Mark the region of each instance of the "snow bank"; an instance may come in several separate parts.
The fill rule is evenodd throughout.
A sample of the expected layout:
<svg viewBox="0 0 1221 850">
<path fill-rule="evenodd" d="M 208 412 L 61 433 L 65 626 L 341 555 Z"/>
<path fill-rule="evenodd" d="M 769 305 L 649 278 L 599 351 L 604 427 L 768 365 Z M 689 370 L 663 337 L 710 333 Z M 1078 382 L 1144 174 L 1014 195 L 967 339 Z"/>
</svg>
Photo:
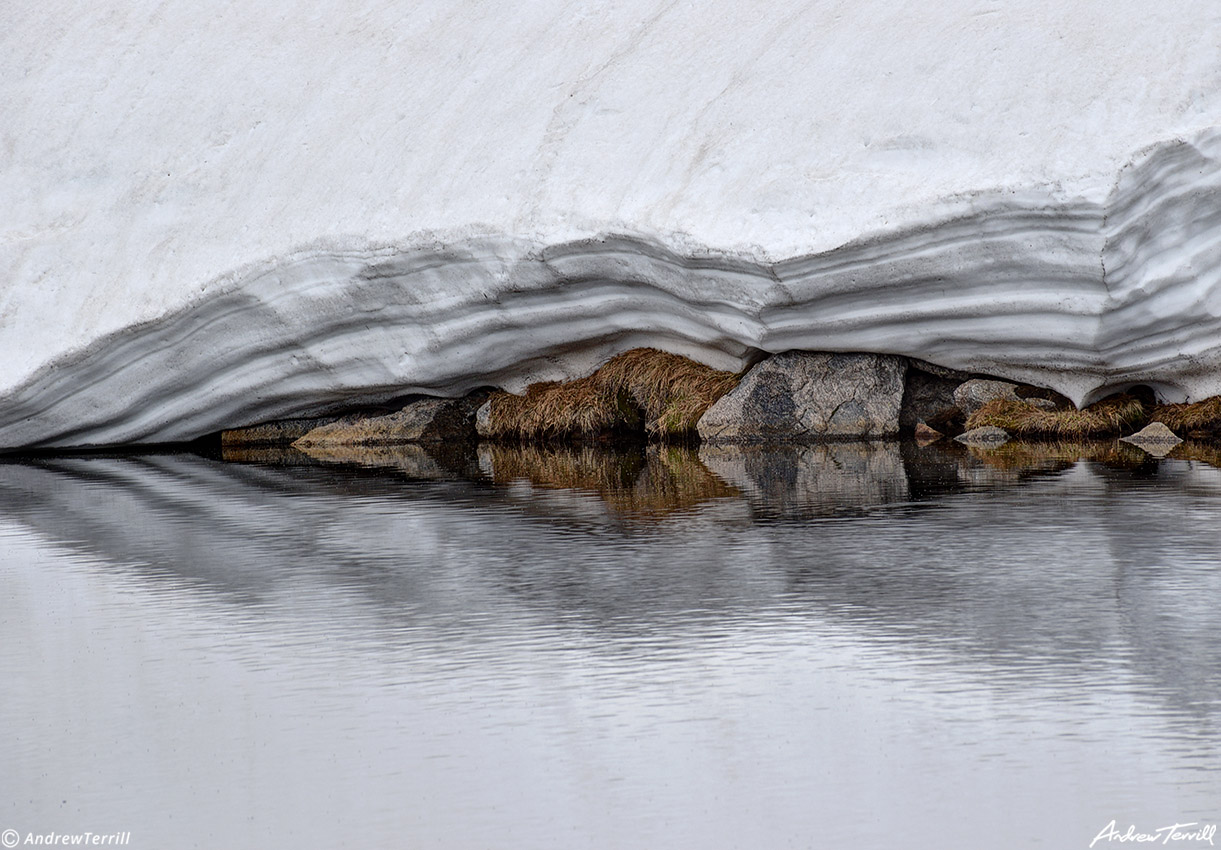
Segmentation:
<svg viewBox="0 0 1221 850">
<path fill-rule="evenodd" d="M 1080 401 L 1140 381 L 1177 400 L 1221 393 L 1221 135 L 1221 6 L 1190 0 L 1005 4 L 966 0 L 916 7 L 877 0 L 786 4 L 764 13 L 745 3 L 439 3 L 197 4 L 130 2 L 52 3 L 0 13 L 0 446 L 77 445 L 177 439 L 337 403 L 415 391 L 455 394 L 475 386 L 573 376 L 623 348 L 653 344 L 726 368 L 784 348 L 892 352 L 1054 387 Z"/>
</svg>

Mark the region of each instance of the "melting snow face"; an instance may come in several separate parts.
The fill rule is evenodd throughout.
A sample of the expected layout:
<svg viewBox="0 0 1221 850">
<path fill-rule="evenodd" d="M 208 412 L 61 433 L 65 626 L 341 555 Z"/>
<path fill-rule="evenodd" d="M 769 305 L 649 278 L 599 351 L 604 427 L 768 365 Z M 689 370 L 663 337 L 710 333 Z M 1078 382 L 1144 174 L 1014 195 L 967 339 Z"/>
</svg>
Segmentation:
<svg viewBox="0 0 1221 850">
<path fill-rule="evenodd" d="M 150 1 L 0 12 L 0 201 L 0 446 L 79 445 L 177 439 L 327 405 L 415 391 L 442 393 L 576 375 L 621 349 L 651 344 L 732 369 L 760 353 L 796 348 L 896 353 L 1054 387 L 1081 402 L 1139 381 L 1175 400 L 1221 394 L 1221 135 L 1221 7 L 1189 0 L 1147 4 L 945 2 L 916 12 L 882 0 L 788 4 L 764 14 L 746 4 L 566 3 L 315 4 L 309 17 L 284 4 L 157 4 Z"/>
</svg>

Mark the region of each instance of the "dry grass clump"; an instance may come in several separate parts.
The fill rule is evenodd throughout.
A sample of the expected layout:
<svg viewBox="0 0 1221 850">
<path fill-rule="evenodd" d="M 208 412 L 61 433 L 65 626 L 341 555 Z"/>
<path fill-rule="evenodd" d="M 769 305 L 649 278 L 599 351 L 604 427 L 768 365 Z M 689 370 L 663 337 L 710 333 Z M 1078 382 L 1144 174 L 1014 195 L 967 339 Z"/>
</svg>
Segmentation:
<svg viewBox="0 0 1221 850">
<path fill-rule="evenodd" d="M 532 385 L 523 396 L 495 392 L 490 400 L 489 421 L 485 429 L 486 436 L 543 439 L 604 436 L 617 433 L 643 432 L 658 439 L 682 438 L 694 432 L 696 423 L 711 404 L 735 387 L 740 377 L 732 373 L 718 371 L 683 357 L 652 349 L 635 349 L 616 356 L 590 376 L 567 383 L 550 382 Z"/>
<path fill-rule="evenodd" d="M 985 426 L 1001 427 L 1016 437 L 1069 439 L 1076 440 L 1117 435 L 1138 429 L 1148 422 L 1148 413 L 1140 400 L 1129 395 L 1119 394 L 1102 400 L 1083 409 L 1041 409 L 1021 401 L 998 399 L 988 403 L 969 417 L 965 425 L 968 430 Z"/>
<path fill-rule="evenodd" d="M 617 356 L 599 369 L 595 376 L 609 388 L 625 391 L 643 411 L 647 433 L 658 436 L 681 435 L 694 431 L 697 421 L 709 407 L 738 384 L 739 376 L 733 373 L 715 370 L 684 357 L 652 349 L 635 349 Z"/>
<path fill-rule="evenodd" d="M 641 416 L 624 394 L 607 392 L 595 374 L 572 382 L 548 382 L 531 385 L 522 396 L 496 391 L 490 396 L 489 420 L 484 434 L 491 437 L 518 437 L 530 439 L 549 439 L 584 436 L 589 437 L 604 435 L 616 431 L 638 430 Z"/>
<path fill-rule="evenodd" d="M 1221 432 L 1221 396 L 1215 396 L 1199 402 L 1187 404 L 1162 404 L 1154 407 L 1150 419 L 1161 422 L 1181 436 L 1186 432 L 1197 431 Z"/>
</svg>

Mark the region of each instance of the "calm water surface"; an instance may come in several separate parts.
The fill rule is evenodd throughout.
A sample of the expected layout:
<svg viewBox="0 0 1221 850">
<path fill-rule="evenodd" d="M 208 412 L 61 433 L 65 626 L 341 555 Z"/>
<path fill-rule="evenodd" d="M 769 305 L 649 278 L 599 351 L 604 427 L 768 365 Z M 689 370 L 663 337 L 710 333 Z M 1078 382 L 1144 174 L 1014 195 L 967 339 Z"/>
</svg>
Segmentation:
<svg viewBox="0 0 1221 850">
<path fill-rule="evenodd" d="M 1202 459 L 1149 459 L 1137 450 L 1062 448 L 1053 458 L 1016 450 L 989 456 L 879 443 L 802 449 L 611 452 L 484 449 L 469 457 L 371 451 L 355 457 L 238 457 L 234 463 L 188 455 L 58 458 L 0 464 L 0 828 L 28 834 L 131 831 L 131 848 L 401 847 L 420 848 L 1085 848 L 1111 820 L 1145 830 L 1221 817 L 1221 470 Z"/>
</svg>

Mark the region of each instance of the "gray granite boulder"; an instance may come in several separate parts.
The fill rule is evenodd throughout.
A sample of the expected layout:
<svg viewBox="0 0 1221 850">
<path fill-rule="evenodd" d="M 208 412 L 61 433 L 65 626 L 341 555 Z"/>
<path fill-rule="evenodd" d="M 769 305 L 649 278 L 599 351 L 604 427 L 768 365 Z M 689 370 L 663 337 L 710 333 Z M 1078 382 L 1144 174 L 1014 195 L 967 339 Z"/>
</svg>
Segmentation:
<svg viewBox="0 0 1221 850">
<path fill-rule="evenodd" d="M 309 432 L 322 426 L 343 422 L 354 422 L 362 417 L 355 415 L 349 415 L 275 420 L 260 424 L 221 431 L 221 444 L 223 448 L 286 446 L 303 437 Z"/>
<path fill-rule="evenodd" d="M 970 374 L 914 359 L 909 362 L 900 415 L 900 428 L 905 433 L 914 432 L 921 421 L 936 429 L 955 431 L 946 426 L 961 420 L 962 416 L 954 399 L 954 390 L 972 378 Z"/>
<path fill-rule="evenodd" d="M 474 419 L 474 425 L 476 432 L 479 437 L 490 437 L 495 434 L 491 426 L 491 400 L 483 402 L 476 412 Z"/>
<path fill-rule="evenodd" d="M 1004 381 L 981 379 L 973 379 L 961 384 L 953 393 L 953 401 L 965 417 L 969 417 L 989 402 L 998 399 L 1022 401 L 1016 393 L 1017 385 Z"/>
<path fill-rule="evenodd" d="M 481 394 L 458 399 L 427 398 L 411 402 L 398 411 L 387 415 L 341 420 L 314 428 L 293 443 L 295 447 L 302 449 L 341 446 L 371 446 L 418 442 L 441 442 L 473 439 L 475 435 L 474 424 L 475 412 L 485 399 Z"/>
<path fill-rule="evenodd" d="M 940 439 L 945 436 L 942 432 L 933 428 L 923 421 L 918 421 L 914 429 L 914 436 L 918 443 L 926 444 Z"/>
<path fill-rule="evenodd" d="M 897 435 L 907 367 L 905 358 L 885 355 L 812 353 L 792 351 L 776 355 L 754 366 L 735 389 L 719 400 L 700 418 L 697 427 L 701 440 L 708 442 L 808 442 L 820 440 L 889 437 Z"/>
</svg>

